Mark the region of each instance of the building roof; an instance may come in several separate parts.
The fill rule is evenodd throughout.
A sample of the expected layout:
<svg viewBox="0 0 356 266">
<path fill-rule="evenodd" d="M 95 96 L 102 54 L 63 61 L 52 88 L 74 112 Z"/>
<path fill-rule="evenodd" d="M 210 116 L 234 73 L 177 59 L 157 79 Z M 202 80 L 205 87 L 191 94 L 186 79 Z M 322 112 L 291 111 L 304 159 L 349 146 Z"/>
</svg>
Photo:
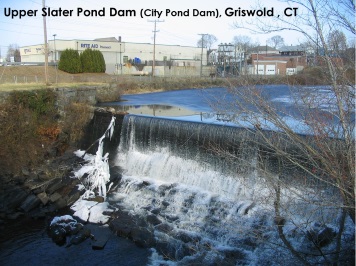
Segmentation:
<svg viewBox="0 0 356 266">
<path fill-rule="evenodd" d="M 284 46 L 279 49 L 280 52 L 288 52 L 301 51 L 305 51 L 305 48 L 304 48 L 300 45 L 291 46 L 293 45 L 289 46 Z"/>
<path fill-rule="evenodd" d="M 109 42 L 119 42 L 117 41 L 119 40 L 114 37 L 108 37 L 104 38 L 100 38 L 94 39 L 94 41 L 98 41 Z"/>
<path fill-rule="evenodd" d="M 255 53 L 263 51 L 272 52 L 278 52 L 278 50 L 274 48 L 267 45 L 260 45 L 262 46 L 257 46 L 252 48 L 247 51 L 250 53 Z"/>
</svg>

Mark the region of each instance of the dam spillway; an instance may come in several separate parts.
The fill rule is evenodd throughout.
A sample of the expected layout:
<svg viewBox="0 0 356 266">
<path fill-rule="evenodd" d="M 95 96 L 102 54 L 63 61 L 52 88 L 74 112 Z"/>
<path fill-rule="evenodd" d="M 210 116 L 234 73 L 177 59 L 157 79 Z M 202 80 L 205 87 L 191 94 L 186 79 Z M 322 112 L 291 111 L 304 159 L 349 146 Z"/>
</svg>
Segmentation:
<svg viewBox="0 0 356 266">
<path fill-rule="evenodd" d="M 288 251 L 280 251 L 280 257 L 272 248 L 276 243 L 281 244 L 275 224 L 275 213 L 276 191 L 274 182 L 283 176 L 283 185 L 280 189 L 281 213 L 286 219 L 285 228 L 294 234 L 289 237 L 296 243 L 306 237 L 306 232 L 317 225 L 326 228 L 335 224 L 335 218 L 341 215 L 337 208 L 320 209 L 317 202 L 325 200 L 340 200 L 332 190 L 321 188 L 323 193 L 315 192 L 315 188 L 308 183 L 302 184 L 289 169 L 283 172 L 275 171 L 278 160 L 273 156 L 267 154 L 255 131 L 234 127 L 132 115 L 126 115 L 121 126 L 120 143 L 115 153 L 110 155 L 112 167 L 118 166 L 122 171 L 122 177 L 118 185 L 108 198 L 111 205 L 154 222 L 150 226 L 157 242 L 152 261 L 172 261 L 178 265 L 184 265 L 198 261 L 204 265 L 224 261 L 231 265 L 239 264 L 260 265 L 283 265 L 287 259 L 298 264 Z M 303 191 L 309 191 L 304 196 Z M 308 204 L 304 202 L 307 197 Z"/>
</svg>

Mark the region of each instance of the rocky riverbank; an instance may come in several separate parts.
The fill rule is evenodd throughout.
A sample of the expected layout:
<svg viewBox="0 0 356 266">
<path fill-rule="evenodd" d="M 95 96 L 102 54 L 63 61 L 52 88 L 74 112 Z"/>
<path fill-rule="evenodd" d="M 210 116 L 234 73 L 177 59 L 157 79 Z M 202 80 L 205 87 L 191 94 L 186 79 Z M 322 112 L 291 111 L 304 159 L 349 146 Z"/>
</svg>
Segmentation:
<svg viewBox="0 0 356 266">
<path fill-rule="evenodd" d="M 1 177 L 0 200 L 0 223 L 4 226 L 14 220 L 23 217 L 30 217 L 36 219 L 41 219 L 56 212 L 61 209 L 71 205 L 79 198 L 82 193 L 77 187 L 79 180 L 71 177 L 71 172 L 80 162 L 80 158 L 74 155 L 73 151 L 69 150 L 63 156 L 49 160 L 35 171 L 30 171 L 30 169 L 22 169 L 22 174 L 14 176 L 9 175 Z"/>
</svg>

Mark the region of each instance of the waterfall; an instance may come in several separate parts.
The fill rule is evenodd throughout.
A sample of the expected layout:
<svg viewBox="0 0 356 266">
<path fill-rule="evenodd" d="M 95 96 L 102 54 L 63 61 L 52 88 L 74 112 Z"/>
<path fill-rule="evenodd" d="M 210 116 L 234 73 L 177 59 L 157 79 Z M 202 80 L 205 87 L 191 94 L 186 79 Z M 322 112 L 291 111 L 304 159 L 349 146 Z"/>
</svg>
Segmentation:
<svg viewBox="0 0 356 266">
<path fill-rule="evenodd" d="M 261 154 L 261 148 L 254 132 L 241 128 L 142 116 L 126 115 L 123 121 L 119 145 L 113 164 L 123 169 L 121 181 L 109 198 L 109 202 L 116 207 L 142 217 L 149 223 L 154 222 L 149 228 L 154 234 L 156 245 L 151 258 L 152 265 L 282 265 L 288 260 L 291 266 L 298 264 L 288 250 L 277 246 L 283 246 L 276 229 L 275 219 L 276 185 L 280 177 L 272 171 L 267 178 L 260 169 L 261 165 L 274 169 L 273 160 L 267 154 Z M 299 183 L 285 183 L 280 188 L 280 212 L 283 218 L 285 233 L 294 246 L 304 247 L 308 242 L 309 248 L 314 248 L 305 237 L 310 230 L 324 230 L 336 227 L 335 220 L 340 214 L 337 208 L 321 208 L 317 201 L 324 202 L 333 194 L 316 191 L 311 187 L 307 188 Z M 295 180 L 287 168 L 290 179 Z M 349 232 L 354 227 L 347 225 Z"/>
<path fill-rule="evenodd" d="M 209 264 L 220 261 L 238 260 L 228 257 L 232 254 L 238 257 L 240 262 L 246 260 L 251 261 L 255 260 L 240 248 L 252 249 L 255 245 L 244 232 L 249 232 L 255 227 L 267 226 L 266 213 L 267 209 L 256 204 L 256 199 L 269 193 L 266 183 L 259 179 L 257 168 L 257 146 L 250 140 L 254 139 L 249 132 L 238 128 L 150 117 L 127 115 L 123 122 L 119 145 L 114 163 L 124 170 L 120 185 L 108 201 L 143 217 L 155 215 L 163 223 L 153 227 L 155 238 L 158 243 L 157 252 L 152 255 L 152 265 L 161 265 L 155 255 L 159 257 L 168 252 L 171 260 L 178 261 L 182 265 L 189 264 L 190 259 L 196 263 Z M 172 228 L 170 233 L 158 228 L 163 224 Z"/>
<path fill-rule="evenodd" d="M 214 125 L 158 118 L 127 115 L 124 120 L 116 163 L 126 169 L 125 175 L 146 177 L 165 182 L 175 182 L 200 188 L 210 192 L 230 198 L 240 197 L 242 192 L 242 182 L 254 182 L 256 178 L 257 148 L 251 141 L 251 137 L 248 131 L 235 127 Z"/>
</svg>

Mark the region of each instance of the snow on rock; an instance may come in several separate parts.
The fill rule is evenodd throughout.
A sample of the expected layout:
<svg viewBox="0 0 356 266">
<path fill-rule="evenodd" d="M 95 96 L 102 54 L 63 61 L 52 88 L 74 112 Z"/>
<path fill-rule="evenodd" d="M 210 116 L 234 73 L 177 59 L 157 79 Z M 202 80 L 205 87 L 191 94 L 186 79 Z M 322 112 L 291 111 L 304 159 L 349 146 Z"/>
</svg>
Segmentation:
<svg viewBox="0 0 356 266">
<path fill-rule="evenodd" d="M 84 200 L 85 199 L 81 199 L 74 203 L 71 208 L 74 212 L 73 216 L 77 217 L 78 218 L 83 221 L 94 223 L 98 223 L 103 224 L 107 223 L 110 217 L 110 216 L 102 214 L 105 212 L 112 212 L 112 209 L 109 209 L 109 203 L 107 202 L 97 203 L 99 202 Z"/>
<path fill-rule="evenodd" d="M 50 226 L 54 225 L 55 224 L 67 224 L 72 225 L 74 226 L 77 222 L 72 216 L 68 215 L 63 215 L 65 216 L 57 216 L 53 218 L 50 224 Z"/>
<path fill-rule="evenodd" d="M 94 223 L 104 224 L 107 223 L 110 217 L 110 216 L 105 215 L 102 213 L 106 212 L 110 212 L 113 211 L 109 209 L 109 203 L 107 202 L 102 202 L 104 203 L 99 203 L 91 208 L 90 211 L 90 213 L 89 222 Z"/>
<path fill-rule="evenodd" d="M 83 221 L 88 221 L 90 214 L 90 210 L 93 206 L 97 204 L 97 202 L 79 199 L 79 200 L 72 205 L 71 208 L 74 212 L 73 216 L 77 217 Z"/>
</svg>

